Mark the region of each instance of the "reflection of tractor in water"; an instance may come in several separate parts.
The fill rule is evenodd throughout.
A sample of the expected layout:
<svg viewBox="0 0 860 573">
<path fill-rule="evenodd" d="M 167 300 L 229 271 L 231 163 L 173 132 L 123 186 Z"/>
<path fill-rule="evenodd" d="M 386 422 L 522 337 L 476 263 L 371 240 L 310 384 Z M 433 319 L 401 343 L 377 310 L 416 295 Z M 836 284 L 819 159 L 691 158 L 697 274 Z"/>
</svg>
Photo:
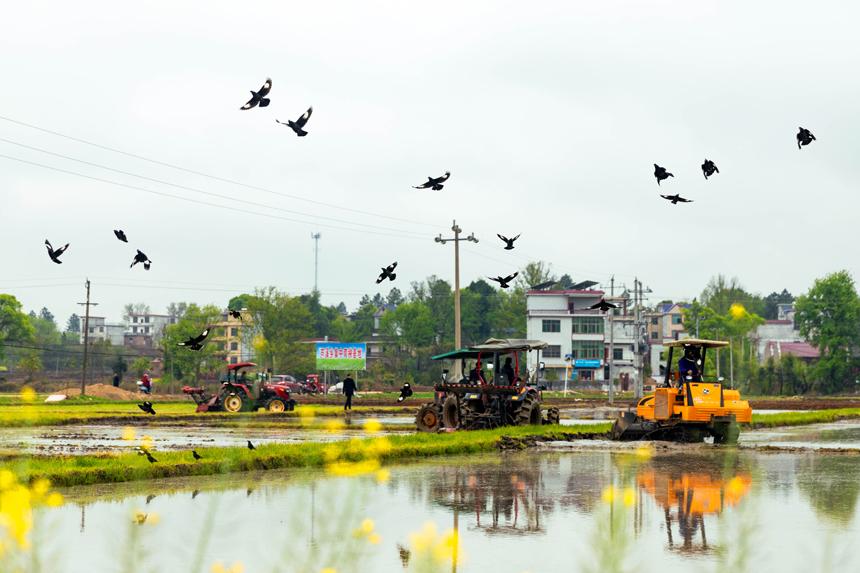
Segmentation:
<svg viewBox="0 0 860 573">
<path fill-rule="evenodd" d="M 227 373 L 218 392 L 214 395 L 209 396 L 204 388 L 183 386 L 183 393 L 190 395 L 197 405 L 197 412 L 225 411 L 230 412 L 255 411 L 262 407 L 271 412 L 293 411 L 296 403 L 290 396 L 290 391 L 285 382 L 263 382 L 254 375 L 250 380 L 245 369 L 255 367 L 256 363 L 246 362 L 227 365 Z"/>
<path fill-rule="evenodd" d="M 703 441 L 705 437 L 712 436 L 715 443 L 736 443 L 739 435 L 738 423 L 750 423 L 753 412 L 747 401 L 741 399 L 738 390 L 724 388 L 721 378 L 708 380 L 704 375 L 705 357 L 708 349 L 728 346 L 728 342 L 696 339 L 683 339 L 665 344 L 669 349 L 664 383 L 652 393 L 640 399 L 635 412 L 623 412 L 612 427 L 612 438 L 619 440 L 633 440 L 644 439 L 689 442 Z M 677 362 L 677 368 L 673 372 L 672 361 L 675 348 L 682 348 L 684 353 Z"/>
<path fill-rule="evenodd" d="M 464 375 L 459 378 L 448 369 L 443 371 L 443 381 L 435 386 L 435 401 L 419 408 L 415 422 L 419 430 L 433 432 L 443 429 L 486 429 L 509 425 L 539 425 L 543 423 L 559 423 L 559 414 L 557 408 L 548 408 L 546 421 L 542 418 L 541 409 L 542 398 L 540 389 L 536 386 L 538 369 L 526 375 L 526 379 L 520 377 L 520 354 L 532 351 L 537 353 L 535 364 L 539 364 L 539 352 L 548 345 L 541 341 L 517 339 L 490 339 L 484 343 L 433 357 L 434 360 L 460 361 Z M 483 366 L 490 370 L 492 377 L 484 373 Z M 466 368 L 467 360 L 474 361 L 471 368 Z"/>
</svg>

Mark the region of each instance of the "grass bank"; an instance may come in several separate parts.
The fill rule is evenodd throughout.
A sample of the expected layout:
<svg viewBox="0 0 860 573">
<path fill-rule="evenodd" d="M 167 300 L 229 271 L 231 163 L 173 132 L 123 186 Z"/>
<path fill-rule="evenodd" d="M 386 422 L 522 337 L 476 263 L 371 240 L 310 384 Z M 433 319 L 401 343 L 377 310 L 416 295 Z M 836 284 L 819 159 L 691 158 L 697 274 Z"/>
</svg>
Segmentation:
<svg viewBox="0 0 860 573">
<path fill-rule="evenodd" d="M 311 467 L 331 467 L 332 461 L 336 461 L 336 471 L 349 471 L 353 462 L 360 468 L 362 463 L 371 462 L 379 463 L 439 456 L 493 451 L 500 436 L 552 435 L 563 431 L 557 426 L 527 426 L 445 434 L 414 434 L 406 436 L 372 437 L 336 443 L 271 444 L 258 446 L 254 452 L 242 447 L 197 449 L 204 458 L 195 463 L 189 451 L 152 452 L 158 461 L 150 464 L 145 457 L 134 453 L 116 455 L 11 457 L 2 462 L 3 467 L 12 471 L 23 481 L 45 478 L 58 487 L 162 478 L 220 474 L 245 471 Z M 562 428 L 565 433 L 605 432 L 610 428 L 608 423 Z"/>
<path fill-rule="evenodd" d="M 860 408 L 839 408 L 841 409 L 818 410 L 806 412 L 795 412 L 772 414 L 758 414 L 754 413 L 751 428 L 767 428 L 785 426 L 792 426 L 834 422 L 840 420 L 860 418 Z"/>
</svg>

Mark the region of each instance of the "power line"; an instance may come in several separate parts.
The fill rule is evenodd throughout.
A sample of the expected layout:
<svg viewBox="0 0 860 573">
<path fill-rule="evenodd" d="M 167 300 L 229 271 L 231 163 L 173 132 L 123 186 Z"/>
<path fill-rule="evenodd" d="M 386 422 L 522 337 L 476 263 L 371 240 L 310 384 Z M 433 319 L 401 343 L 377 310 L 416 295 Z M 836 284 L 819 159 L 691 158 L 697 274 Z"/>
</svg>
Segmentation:
<svg viewBox="0 0 860 573">
<path fill-rule="evenodd" d="M 62 347 L 38 346 L 4 343 L 0 343 L 0 347 L 9 348 L 31 350 L 37 350 L 54 353 L 81 356 L 82 358 L 84 352 L 83 347 L 79 350 L 63 350 Z M 108 356 L 113 357 L 117 356 L 132 357 L 147 356 L 143 354 L 113 353 L 88 351 L 89 356 Z"/>
<path fill-rule="evenodd" d="M 288 198 L 337 209 L 391 220 L 431 227 L 436 227 L 424 221 L 420 221 L 380 214 L 306 198 L 299 196 L 275 191 L 259 186 L 253 185 L 191 169 L 132 153 L 72 136 L 4 116 L 0 116 L 0 120 L 2 120 L 76 142 L 123 155 L 151 163 L 215 180 Z"/>
</svg>

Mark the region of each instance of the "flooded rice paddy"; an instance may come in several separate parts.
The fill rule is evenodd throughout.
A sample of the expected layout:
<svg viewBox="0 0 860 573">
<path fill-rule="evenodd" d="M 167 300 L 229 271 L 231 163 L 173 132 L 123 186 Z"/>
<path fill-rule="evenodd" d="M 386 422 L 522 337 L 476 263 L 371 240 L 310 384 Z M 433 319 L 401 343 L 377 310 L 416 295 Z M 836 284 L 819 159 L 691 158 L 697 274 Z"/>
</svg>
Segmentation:
<svg viewBox="0 0 860 573">
<path fill-rule="evenodd" d="M 646 456 L 631 452 L 591 451 L 556 453 L 527 452 L 466 457 L 388 467 L 388 474 L 334 478 L 321 471 L 291 471 L 73 488 L 64 491 L 68 502 L 61 508 L 41 510 L 36 538 L 38 552 L 51 557 L 51 572 L 123 571 L 127 558 L 141 571 L 210 571 L 213 563 L 243 563 L 245 572 L 318 572 L 328 566 L 340 573 L 404 571 L 404 563 L 413 571 L 497 572 L 626 571 L 670 573 L 676 571 L 860 571 L 858 499 L 860 495 L 860 455 L 820 453 L 761 453 L 747 450 L 693 447 Z M 147 514 L 151 520 L 139 526 L 131 517 L 137 511 Z M 459 544 L 445 543 L 450 529 L 458 532 Z M 428 569 L 416 568 L 423 559 Z"/>
</svg>

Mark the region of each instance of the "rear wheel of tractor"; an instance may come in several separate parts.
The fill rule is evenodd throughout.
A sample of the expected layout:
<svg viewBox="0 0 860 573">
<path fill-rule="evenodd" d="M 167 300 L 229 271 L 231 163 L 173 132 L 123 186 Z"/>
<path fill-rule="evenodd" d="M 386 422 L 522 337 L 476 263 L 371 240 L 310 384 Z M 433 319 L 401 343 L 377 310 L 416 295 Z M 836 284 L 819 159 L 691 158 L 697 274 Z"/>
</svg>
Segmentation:
<svg viewBox="0 0 860 573">
<path fill-rule="evenodd" d="M 547 418 L 546 420 L 547 424 L 560 424 L 560 414 L 558 408 L 554 407 L 550 407 L 547 411 Z"/>
<path fill-rule="evenodd" d="M 445 427 L 452 428 L 459 428 L 461 423 L 460 412 L 458 401 L 454 395 L 449 395 L 443 404 L 442 409 L 442 420 Z"/>
<path fill-rule="evenodd" d="M 517 425 L 523 426 L 526 425 L 542 425 L 542 420 L 540 403 L 534 394 L 527 394 L 524 398 L 518 411 L 517 412 Z"/>
<path fill-rule="evenodd" d="M 266 407 L 267 411 L 275 413 L 281 413 L 286 410 L 286 406 L 283 400 L 278 398 L 274 398 L 267 403 Z"/>
<path fill-rule="evenodd" d="M 422 406 L 418 411 L 416 418 L 416 426 L 420 431 L 429 432 L 434 432 L 438 431 L 442 423 L 442 413 L 441 406 L 434 403 L 430 403 Z"/>
<path fill-rule="evenodd" d="M 241 411 L 243 406 L 243 401 L 242 397 L 235 393 L 231 393 L 224 399 L 223 404 L 224 410 L 230 412 L 236 413 Z"/>
</svg>

